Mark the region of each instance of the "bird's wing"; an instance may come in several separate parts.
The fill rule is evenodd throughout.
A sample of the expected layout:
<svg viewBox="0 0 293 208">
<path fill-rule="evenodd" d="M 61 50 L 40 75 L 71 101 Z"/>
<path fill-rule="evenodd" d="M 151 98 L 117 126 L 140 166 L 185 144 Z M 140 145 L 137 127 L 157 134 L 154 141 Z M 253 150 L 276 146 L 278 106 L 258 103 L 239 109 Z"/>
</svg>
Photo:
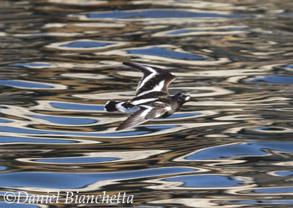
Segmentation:
<svg viewBox="0 0 293 208">
<path fill-rule="evenodd" d="M 175 80 L 176 77 L 171 73 L 169 71 L 165 70 L 155 67 L 143 65 L 138 64 L 129 62 L 123 62 L 123 64 L 129 66 L 142 72 L 143 76 L 138 85 L 136 91 L 136 96 L 141 96 L 146 94 L 150 92 L 159 91 L 163 92 L 167 94 L 168 94 L 168 87 L 171 82 Z"/>
<path fill-rule="evenodd" d="M 146 122 L 147 121 L 151 119 L 160 117 L 165 114 L 168 110 L 168 108 L 159 108 L 145 105 L 141 105 L 139 110 L 130 116 L 124 121 L 121 124 L 116 130 L 120 130 L 125 129 L 131 127 L 133 127 Z"/>
</svg>

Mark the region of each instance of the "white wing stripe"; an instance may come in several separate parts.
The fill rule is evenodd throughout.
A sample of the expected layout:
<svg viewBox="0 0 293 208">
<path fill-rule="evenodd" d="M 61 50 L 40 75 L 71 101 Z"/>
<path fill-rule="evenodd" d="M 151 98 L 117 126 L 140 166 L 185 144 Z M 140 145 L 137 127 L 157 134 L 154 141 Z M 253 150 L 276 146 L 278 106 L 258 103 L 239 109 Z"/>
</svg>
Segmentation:
<svg viewBox="0 0 293 208">
<path fill-rule="evenodd" d="M 123 113 L 127 113 L 132 114 L 136 112 L 140 109 L 138 106 L 131 108 L 126 108 L 122 105 L 126 102 L 121 102 L 117 104 L 116 103 L 116 107 L 118 110 L 119 111 Z"/>
<path fill-rule="evenodd" d="M 149 99 L 144 99 L 136 100 L 131 102 L 132 105 L 138 105 L 153 101 L 157 100 L 157 98 L 147 98 Z"/>
<path fill-rule="evenodd" d="M 147 91 L 144 91 L 137 95 L 137 96 L 141 96 L 149 93 L 150 92 L 157 91 L 161 91 L 163 89 L 165 82 L 165 80 L 162 80 L 159 84 L 155 85 L 156 86 L 152 89 Z"/>
<path fill-rule="evenodd" d="M 155 69 L 154 69 L 150 67 L 144 67 L 152 73 L 150 74 L 144 79 L 139 82 L 137 89 L 137 91 L 143 86 L 144 86 L 146 82 L 147 82 L 157 74 L 158 74 Z"/>
<path fill-rule="evenodd" d="M 145 105 L 142 105 L 142 107 L 148 108 L 142 112 L 140 116 L 144 118 L 145 118 L 146 114 L 147 116 L 148 114 L 154 107 L 149 106 Z"/>
</svg>

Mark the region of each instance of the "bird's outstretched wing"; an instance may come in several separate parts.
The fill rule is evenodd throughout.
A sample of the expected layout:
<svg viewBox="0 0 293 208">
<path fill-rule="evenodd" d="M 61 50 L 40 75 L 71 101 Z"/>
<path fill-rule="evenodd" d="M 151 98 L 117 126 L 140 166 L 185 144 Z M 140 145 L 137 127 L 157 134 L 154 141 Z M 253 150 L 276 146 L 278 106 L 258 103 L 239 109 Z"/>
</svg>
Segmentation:
<svg viewBox="0 0 293 208">
<path fill-rule="evenodd" d="M 131 127 L 133 127 L 146 122 L 147 121 L 151 119 L 160 117 L 166 113 L 168 109 L 166 108 L 159 108 L 151 106 L 145 105 L 141 105 L 140 108 L 141 109 L 130 116 L 124 121 L 121 124 L 116 130 L 120 130 L 125 129 Z"/>
<path fill-rule="evenodd" d="M 138 70 L 142 72 L 143 76 L 138 85 L 136 91 L 136 96 L 140 96 L 156 91 L 160 91 L 165 93 L 168 94 L 168 87 L 171 82 L 176 78 L 173 74 L 165 70 L 155 67 L 143 65 L 138 64 L 130 62 L 123 62 L 123 64 L 129 66 Z"/>
</svg>

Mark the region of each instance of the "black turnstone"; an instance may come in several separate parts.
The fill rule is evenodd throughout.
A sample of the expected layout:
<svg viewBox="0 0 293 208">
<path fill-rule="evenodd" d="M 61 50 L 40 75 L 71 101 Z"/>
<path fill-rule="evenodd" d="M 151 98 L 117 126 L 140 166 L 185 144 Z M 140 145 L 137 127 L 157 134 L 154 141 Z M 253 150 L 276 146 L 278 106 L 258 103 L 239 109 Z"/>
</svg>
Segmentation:
<svg viewBox="0 0 293 208">
<path fill-rule="evenodd" d="M 121 130 L 127 128 L 136 126 L 154 118 L 167 117 L 171 115 L 180 108 L 183 104 L 191 99 L 190 95 L 186 95 L 183 93 L 178 93 L 174 96 L 170 96 L 168 92 L 168 85 L 177 78 L 171 73 L 165 70 L 155 67 L 143 65 L 138 64 L 129 62 L 125 62 L 122 64 L 129 66 L 142 72 L 143 76 L 138 85 L 136 89 L 136 96 L 132 100 L 126 101 L 108 101 L 105 105 L 105 110 L 108 112 L 121 112 L 131 114 L 116 130 Z"/>
</svg>

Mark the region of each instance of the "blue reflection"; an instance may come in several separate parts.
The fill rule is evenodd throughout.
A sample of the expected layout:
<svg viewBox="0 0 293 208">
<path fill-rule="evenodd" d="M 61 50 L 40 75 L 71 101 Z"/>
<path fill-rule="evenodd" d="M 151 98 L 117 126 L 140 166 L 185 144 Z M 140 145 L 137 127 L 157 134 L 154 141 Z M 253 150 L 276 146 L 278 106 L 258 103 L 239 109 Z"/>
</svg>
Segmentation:
<svg viewBox="0 0 293 208">
<path fill-rule="evenodd" d="M 293 76 L 277 75 L 269 75 L 271 76 L 266 76 L 262 78 L 258 78 L 253 80 L 254 81 L 260 81 L 272 83 L 277 83 L 292 84 L 293 82 Z"/>
<path fill-rule="evenodd" d="M 156 9 L 151 10 L 129 11 L 120 11 L 102 12 L 92 13 L 88 14 L 88 18 L 104 18 L 119 19 L 140 18 L 239 18 L 242 16 L 238 15 L 233 15 L 235 14 L 228 15 L 212 13 L 203 13 L 195 12 L 180 10 L 157 9 Z"/>
<path fill-rule="evenodd" d="M 167 119 L 170 118 L 184 118 L 188 117 L 201 115 L 201 113 L 176 113 L 178 114 L 174 114 L 168 117 Z"/>
<path fill-rule="evenodd" d="M 4 166 L 0 166 L 0 171 L 8 169 Z"/>
<path fill-rule="evenodd" d="M 254 190 L 254 192 L 259 193 L 288 193 L 293 192 L 293 187 L 287 187 L 283 188 L 274 188 L 262 189 L 258 189 Z"/>
<path fill-rule="evenodd" d="M 209 30 L 201 30 L 193 29 L 195 30 L 189 29 L 190 30 L 186 29 L 181 29 L 177 30 L 166 33 L 168 35 L 186 34 L 191 33 L 202 32 L 204 31 L 209 32 Z M 217 28 L 214 30 L 212 31 L 246 31 L 251 30 L 250 28 L 240 27 L 231 27 L 233 28 L 217 29 Z"/>
<path fill-rule="evenodd" d="M 128 50 L 128 53 L 132 54 L 147 55 L 158 56 L 163 57 L 180 59 L 187 60 L 205 60 L 206 58 L 202 56 L 195 55 L 190 53 L 184 53 L 167 50 L 163 48 L 159 47 L 150 47 L 152 48 L 140 49 L 136 49 Z"/>
<path fill-rule="evenodd" d="M 145 128 L 152 130 L 165 130 L 175 128 L 179 126 L 177 125 L 159 125 L 155 126 L 148 126 Z M 141 127 L 144 128 L 146 127 Z"/>
<path fill-rule="evenodd" d="M 49 67 L 50 65 L 51 64 L 43 63 L 16 63 L 14 64 L 13 65 L 13 66 L 17 66 L 28 67 Z"/>
<path fill-rule="evenodd" d="M 293 14 L 291 13 L 281 13 L 283 14 L 279 14 L 278 16 L 283 17 L 293 17 Z"/>
<path fill-rule="evenodd" d="M 288 68 L 293 69 L 293 64 L 289 64 L 284 66 L 286 67 L 284 68 Z"/>
<path fill-rule="evenodd" d="M 181 173 L 194 172 L 194 169 L 189 168 L 173 167 L 168 168 L 160 168 L 141 170 L 118 172 L 96 173 L 63 173 L 41 172 L 24 172 L 0 173 L 0 187 L 33 187 L 48 188 L 67 189 L 72 188 L 72 189 L 85 187 L 99 181 L 128 179 L 149 177 L 158 176 L 169 174 L 176 174 Z"/>
<path fill-rule="evenodd" d="M 27 82 L 15 80 L 0 80 L 0 85 L 4 86 L 17 87 L 34 88 L 55 88 L 51 85 L 36 83 Z"/>
<path fill-rule="evenodd" d="M 113 157 L 82 157 L 78 158 L 77 157 L 73 158 L 62 158 L 46 159 L 42 159 L 34 160 L 40 162 L 57 163 L 73 163 L 71 164 L 80 163 L 90 163 L 107 162 L 112 161 L 119 160 L 119 158 Z"/>
<path fill-rule="evenodd" d="M 251 143 L 240 144 L 228 145 L 209 148 L 203 150 L 187 157 L 186 159 L 189 160 L 196 160 L 217 159 L 226 158 L 231 157 L 248 155 L 246 156 L 266 155 L 270 154 L 266 152 L 265 149 L 284 151 L 291 152 L 293 151 L 293 143 L 285 142 L 281 143 L 273 142 L 249 142 Z"/>
<path fill-rule="evenodd" d="M 293 204 L 293 200 L 242 200 L 240 201 L 233 201 L 237 203 L 250 204 Z"/>
<path fill-rule="evenodd" d="M 17 203 L 8 204 L 10 203 L 0 202 L 0 207 L 7 208 L 39 208 L 39 206 L 35 205 L 27 204 L 19 203 L 15 204 Z"/>
<path fill-rule="evenodd" d="M 285 129 L 280 127 L 269 127 L 266 126 L 257 128 L 258 130 L 265 131 L 273 131 L 280 132 L 285 131 Z"/>
<path fill-rule="evenodd" d="M 64 103 L 55 102 L 51 102 L 50 105 L 56 108 L 65 109 L 78 110 L 82 110 L 99 111 L 104 111 L 104 106 L 102 105 L 96 105 L 80 104 Z"/>
<path fill-rule="evenodd" d="M 14 122 L 8 119 L 6 119 L 0 118 L 0 123 L 11 123 Z"/>
<path fill-rule="evenodd" d="M 34 129 L 18 128 L 14 127 L 0 126 L 0 132 L 10 132 L 26 134 L 37 134 L 35 135 L 44 134 L 62 135 L 75 136 L 87 136 L 106 137 L 113 137 L 132 136 L 141 135 L 149 133 L 149 131 L 134 131 L 124 132 L 104 133 L 93 133 L 73 132 L 68 132 L 58 131 L 40 130 Z"/>
<path fill-rule="evenodd" d="M 243 183 L 243 181 L 241 181 L 231 178 L 232 177 L 213 175 L 193 175 L 189 176 L 183 176 L 165 179 L 165 181 L 171 181 L 182 182 L 184 183 L 184 187 L 228 187 L 239 185 Z"/>
<path fill-rule="evenodd" d="M 72 125 L 80 125 L 96 123 L 98 121 L 94 119 L 85 118 L 81 118 L 65 117 L 48 116 L 38 115 L 30 115 L 32 116 L 30 117 L 43 119 L 49 121 L 53 123 L 59 124 Z"/>
<path fill-rule="evenodd" d="M 61 45 L 61 47 L 76 48 L 91 48 L 102 47 L 110 45 L 113 45 L 113 43 L 100 42 L 94 41 L 76 41 L 66 44 Z"/>
<path fill-rule="evenodd" d="M 279 171 L 275 173 L 276 175 L 285 176 L 293 176 L 293 171 Z"/>
<path fill-rule="evenodd" d="M 40 139 L 25 137 L 18 137 L 4 136 L 0 136 L 0 143 L 33 143 L 77 143 L 75 142 L 70 140 L 54 139 Z"/>
<path fill-rule="evenodd" d="M 167 35 L 174 35 L 179 34 L 183 34 L 187 33 L 192 32 L 192 30 L 188 30 L 184 29 L 182 30 L 178 30 L 167 33 Z"/>
</svg>

